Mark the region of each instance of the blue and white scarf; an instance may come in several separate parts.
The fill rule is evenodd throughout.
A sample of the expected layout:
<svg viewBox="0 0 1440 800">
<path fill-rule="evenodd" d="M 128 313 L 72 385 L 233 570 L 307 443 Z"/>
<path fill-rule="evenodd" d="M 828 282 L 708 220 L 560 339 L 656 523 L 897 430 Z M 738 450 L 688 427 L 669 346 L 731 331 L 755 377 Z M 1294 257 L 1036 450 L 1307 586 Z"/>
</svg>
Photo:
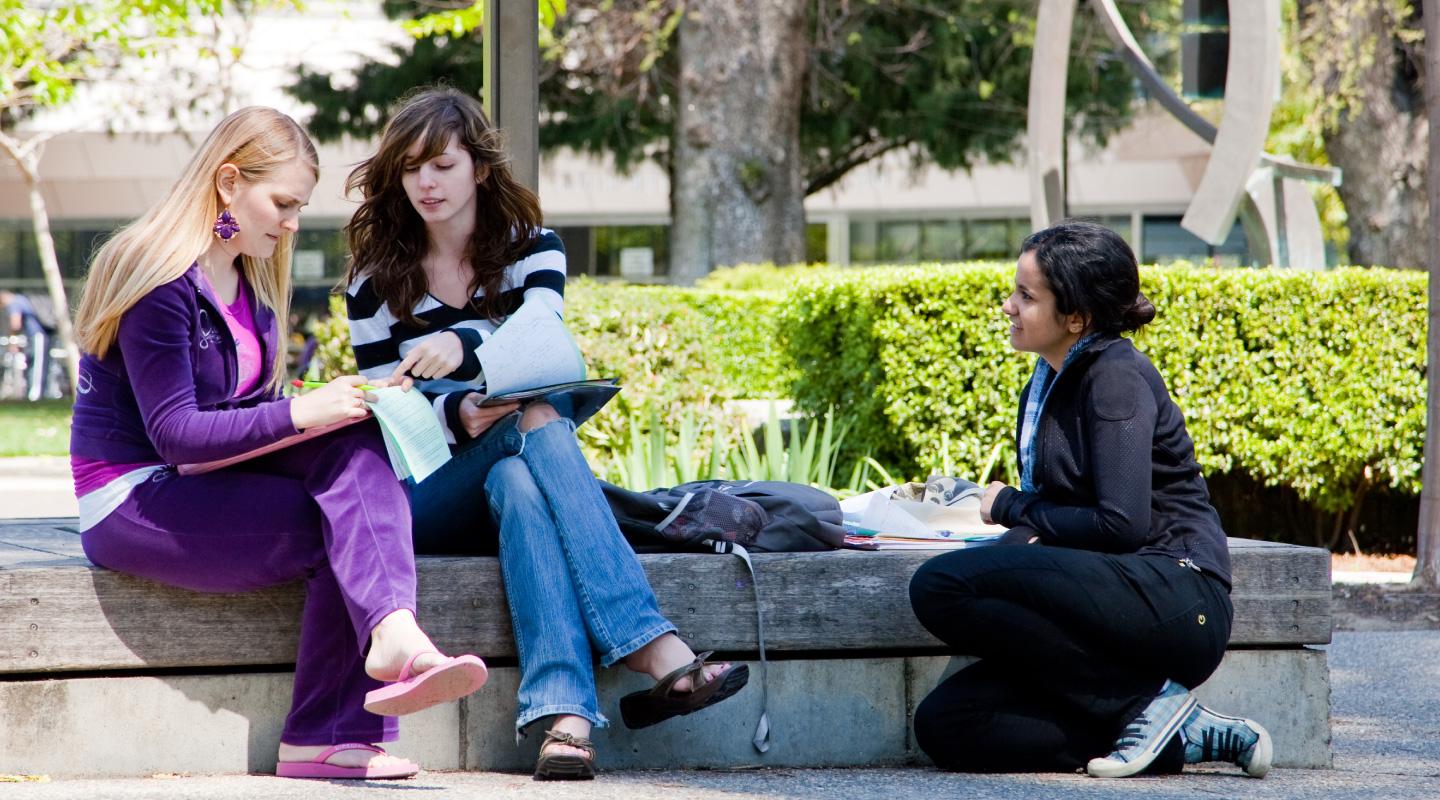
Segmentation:
<svg viewBox="0 0 1440 800">
<path fill-rule="evenodd" d="M 1043 357 L 1038 357 L 1027 395 L 1021 429 L 1020 443 L 1021 451 L 1021 491 L 1035 492 L 1033 477 L 1036 428 L 1045 403 L 1058 374 Z M 1088 344 L 1099 336 L 1092 333 L 1081 338 L 1068 350 L 1060 371 L 1064 370 Z"/>
</svg>

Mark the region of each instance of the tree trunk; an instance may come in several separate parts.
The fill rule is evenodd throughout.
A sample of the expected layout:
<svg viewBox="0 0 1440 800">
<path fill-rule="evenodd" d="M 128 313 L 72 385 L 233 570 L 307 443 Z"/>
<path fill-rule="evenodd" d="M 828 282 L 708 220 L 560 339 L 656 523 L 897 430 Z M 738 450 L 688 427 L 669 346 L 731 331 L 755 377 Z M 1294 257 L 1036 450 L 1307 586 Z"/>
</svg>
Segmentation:
<svg viewBox="0 0 1440 800">
<path fill-rule="evenodd" d="M 1440 137 L 1426 135 L 1426 145 L 1428 185 L 1428 224 L 1426 237 L 1428 273 L 1427 371 L 1427 423 L 1422 472 L 1422 490 L 1417 538 L 1417 565 L 1411 583 L 1430 589 L 1440 588 L 1440 463 L 1440 389 Z M 1440 0 L 1424 0 L 1423 7 L 1426 44 L 1424 63 L 1425 76 L 1433 77 L 1440 74 L 1440 27 Z M 1440 80 L 1423 80 L 1430 131 L 1440 129 Z"/>
<path fill-rule="evenodd" d="M 1341 41 L 1374 42 L 1368 51 L 1374 60 L 1355 60 L 1347 70 L 1348 76 L 1335 75 L 1326 84 L 1328 91 L 1347 78 L 1354 80 L 1354 100 L 1330 130 L 1324 131 L 1326 149 L 1332 163 L 1343 170 L 1344 180 L 1338 190 L 1348 212 L 1349 255 L 1354 264 L 1422 268 L 1429 262 L 1426 250 L 1426 145 L 1428 134 L 1425 97 L 1414 76 L 1415 66 L 1397 45 L 1393 21 L 1384 2 L 1342 3 L 1308 1 L 1301 4 L 1301 13 L 1309 17 L 1311 36 L 1319 39 L 1312 46 Z"/>
<path fill-rule="evenodd" d="M 67 354 L 66 361 L 71 387 L 78 386 L 79 352 L 75 340 L 70 311 L 49 225 L 48 211 L 39 185 L 38 166 L 40 155 L 40 142 L 34 140 L 23 145 L 6 135 L 0 142 L 0 148 L 10 155 L 26 183 L 32 214 L 32 224 L 43 273 L 56 319 L 60 341 Z"/>
<path fill-rule="evenodd" d="M 689 0 L 678 30 L 679 81 L 672 212 L 670 274 L 677 284 L 690 284 L 717 266 L 751 262 L 796 263 L 805 256 L 804 181 L 799 146 L 799 125 L 808 42 L 806 0 L 761 0 L 740 4 L 724 0 Z"/>
</svg>

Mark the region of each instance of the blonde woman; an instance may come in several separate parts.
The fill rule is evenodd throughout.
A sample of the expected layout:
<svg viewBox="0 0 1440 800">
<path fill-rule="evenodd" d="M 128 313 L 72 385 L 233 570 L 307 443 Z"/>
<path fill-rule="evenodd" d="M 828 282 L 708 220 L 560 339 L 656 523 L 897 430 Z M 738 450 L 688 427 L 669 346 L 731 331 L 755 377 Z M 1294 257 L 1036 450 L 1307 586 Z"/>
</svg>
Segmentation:
<svg viewBox="0 0 1440 800">
<path fill-rule="evenodd" d="M 307 586 L 292 705 L 281 735 L 277 775 L 322 778 L 400 778 L 417 774 L 419 767 L 376 746 L 397 736 L 396 717 L 475 691 L 485 680 L 485 666 L 476 656 L 443 657 L 415 621 L 415 573 L 408 506 L 373 423 L 352 425 L 221 471 L 180 476 L 174 465 L 228 458 L 305 430 L 365 416 L 363 378 L 347 375 L 298 398 L 281 397 L 292 240 L 319 173 L 314 145 L 294 120 L 272 109 L 251 106 L 231 114 L 211 133 L 164 200 L 107 242 L 94 258 L 77 319 L 83 355 L 72 429 L 71 454 L 85 552 L 99 566 L 198 591 L 238 592 L 305 578 Z"/>
</svg>

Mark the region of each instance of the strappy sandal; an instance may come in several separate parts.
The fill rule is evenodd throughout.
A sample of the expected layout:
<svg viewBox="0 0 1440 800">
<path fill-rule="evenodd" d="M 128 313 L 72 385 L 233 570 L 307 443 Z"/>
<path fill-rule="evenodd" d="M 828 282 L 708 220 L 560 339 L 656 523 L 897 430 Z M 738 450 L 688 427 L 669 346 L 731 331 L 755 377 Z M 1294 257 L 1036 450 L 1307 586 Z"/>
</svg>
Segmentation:
<svg viewBox="0 0 1440 800">
<path fill-rule="evenodd" d="M 587 738 L 577 737 L 567 732 L 556 730 L 547 730 L 541 747 L 534 774 L 534 780 L 540 781 L 555 780 L 589 780 L 595 777 L 594 763 L 596 752 L 593 742 Z M 566 753 L 547 753 L 544 748 L 553 743 L 580 749 L 586 754 L 582 756 Z"/>
<path fill-rule="evenodd" d="M 737 693 L 748 681 L 748 666 L 733 664 L 704 683 L 706 661 L 714 652 L 708 651 L 697 656 L 694 661 L 673 671 L 664 677 L 651 690 L 632 693 L 623 697 L 620 703 L 621 716 L 627 728 L 636 729 L 647 727 L 677 716 L 687 715 L 719 702 Z M 692 677 L 692 690 L 688 692 L 674 691 L 675 682 L 688 675 Z"/>
</svg>

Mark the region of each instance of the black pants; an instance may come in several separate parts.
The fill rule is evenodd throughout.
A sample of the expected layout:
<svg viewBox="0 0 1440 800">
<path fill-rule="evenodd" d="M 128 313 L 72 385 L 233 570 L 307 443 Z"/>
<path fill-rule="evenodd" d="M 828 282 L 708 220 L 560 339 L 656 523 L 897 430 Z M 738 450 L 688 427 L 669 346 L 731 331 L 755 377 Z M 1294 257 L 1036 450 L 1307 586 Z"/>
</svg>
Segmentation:
<svg viewBox="0 0 1440 800">
<path fill-rule="evenodd" d="M 958 652 L 983 659 L 942 682 L 917 708 L 914 724 L 918 745 L 942 768 L 973 772 L 1072 771 L 1109 752 L 1122 729 L 1146 706 L 1168 678 L 1192 689 L 1211 675 L 1224 655 L 1234 614 L 1226 586 L 1217 579 L 1162 555 L 1116 555 L 1037 545 L 999 545 L 944 554 L 924 564 L 911 579 L 911 604 L 921 624 Z M 1165 765 L 1178 771 L 1180 750 L 1173 746 Z"/>
</svg>

